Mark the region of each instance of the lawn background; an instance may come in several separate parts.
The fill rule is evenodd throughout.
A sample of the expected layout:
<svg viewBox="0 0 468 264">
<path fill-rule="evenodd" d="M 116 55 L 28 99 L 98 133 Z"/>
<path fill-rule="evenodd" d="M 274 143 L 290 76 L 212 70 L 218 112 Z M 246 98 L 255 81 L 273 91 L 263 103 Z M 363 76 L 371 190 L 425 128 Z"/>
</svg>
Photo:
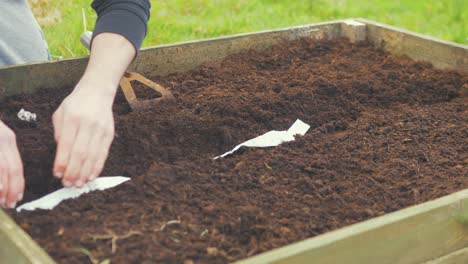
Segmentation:
<svg viewBox="0 0 468 264">
<path fill-rule="evenodd" d="M 353 17 L 361 17 L 413 31 L 464 44 L 468 44 L 468 0 L 382 0 L 378 1 L 364 0 L 249 0 L 151 0 L 152 10 L 148 33 L 143 45 L 147 46 L 247 32 L 320 22 Z M 79 38 L 84 28 L 84 19 L 88 30 L 92 30 L 94 26 L 96 15 L 90 6 L 91 0 L 29 0 L 32 9 L 43 28 L 50 47 L 50 52 L 54 58 L 66 58 L 84 55 L 88 53 L 79 42 Z"/>
</svg>

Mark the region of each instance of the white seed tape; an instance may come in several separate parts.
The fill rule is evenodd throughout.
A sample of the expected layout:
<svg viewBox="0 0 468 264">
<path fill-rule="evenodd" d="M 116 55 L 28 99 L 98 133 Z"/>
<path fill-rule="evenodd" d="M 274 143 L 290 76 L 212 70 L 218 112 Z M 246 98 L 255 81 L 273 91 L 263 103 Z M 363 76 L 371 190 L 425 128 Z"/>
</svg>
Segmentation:
<svg viewBox="0 0 468 264">
<path fill-rule="evenodd" d="M 28 122 L 36 122 L 37 118 L 37 115 L 34 113 L 32 113 L 23 109 L 21 109 L 18 113 L 17 115 L 20 120 Z"/>
<path fill-rule="evenodd" d="M 114 187 L 123 183 L 131 179 L 130 178 L 121 176 L 116 176 L 114 177 L 100 177 L 91 182 L 85 184 L 83 187 L 79 188 L 74 187 L 64 188 L 58 190 L 34 201 L 24 204 L 17 208 L 16 207 L 16 211 L 19 212 L 23 210 L 32 211 L 37 210 L 35 209 L 51 210 L 63 201 L 69 199 L 77 198 L 83 194 L 88 193 L 94 191 L 102 191 Z"/>
<path fill-rule="evenodd" d="M 243 146 L 248 147 L 272 147 L 277 146 L 284 142 L 294 141 L 295 135 L 299 135 L 303 136 L 309 130 L 310 126 L 302 121 L 297 119 L 291 127 L 286 131 L 275 131 L 277 130 L 270 131 L 262 135 L 255 138 L 249 140 L 234 147 L 234 149 L 212 159 L 222 158 L 233 153 Z"/>
</svg>

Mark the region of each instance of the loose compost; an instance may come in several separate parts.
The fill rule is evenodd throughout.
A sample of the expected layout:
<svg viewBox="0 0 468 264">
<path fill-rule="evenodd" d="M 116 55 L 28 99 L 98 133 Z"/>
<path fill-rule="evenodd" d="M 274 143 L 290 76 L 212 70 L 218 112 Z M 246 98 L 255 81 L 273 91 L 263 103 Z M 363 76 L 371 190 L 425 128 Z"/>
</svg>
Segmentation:
<svg viewBox="0 0 468 264">
<path fill-rule="evenodd" d="M 221 62 L 205 64 L 192 71 L 162 77 L 148 76 L 173 91 L 176 100 L 164 102 L 151 110 L 131 111 L 122 94 L 117 95 L 114 106 L 116 134 L 103 175 L 128 175 L 132 180 L 111 190 L 86 194 L 78 199 L 64 202 L 52 211 L 9 212 L 23 229 L 28 233 L 59 263 L 83 263 L 110 259 L 112 263 L 224 263 L 237 260 L 351 224 L 436 198 L 468 187 L 468 76 L 460 72 L 434 69 L 430 64 L 392 55 L 365 43 L 350 44 L 347 40 L 321 41 L 302 39 L 260 51 L 250 51 L 230 56 Z M 55 153 L 51 115 L 73 86 L 51 91 L 45 88 L 36 93 L 5 97 L 0 104 L 1 119 L 15 131 L 24 163 L 27 186 L 25 200 L 29 201 L 59 188 L 61 183 L 53 179 L 51 171 Z M 216 160 L 211 159 L 242 142 L 271 130 L 285 130 L 298 118 L 312 126 L 306 135 L 274 148 L 242 149 L 231 156 Z M 38 114 L 38 122 L 33 124 L 18 120 L 16 114 L 22 107 Z"/>
</svg>

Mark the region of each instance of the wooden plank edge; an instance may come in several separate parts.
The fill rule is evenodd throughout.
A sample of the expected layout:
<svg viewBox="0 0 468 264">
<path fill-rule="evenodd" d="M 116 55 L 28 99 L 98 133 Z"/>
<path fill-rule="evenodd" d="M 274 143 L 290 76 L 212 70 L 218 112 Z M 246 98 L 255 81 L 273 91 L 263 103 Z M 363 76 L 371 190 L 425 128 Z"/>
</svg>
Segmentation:
<svg viewBox="0 0 468 264">
<path fill-rule="evenodd" d="M 14 220 L 1 209 L 0 210 L 0 263 L 31 264 L 55 264 L 54 260 L 27 234 L 16 224 Z"/>
<path fill-rule="evenodd" d="M 466 223 L 459 223 L 458 216 L 465 215 L 468 211 L 468 189 L 466 189 L 431 201 L 430 201 L 365 221 L 361 222 L 333 231 L 279 248 L 268 251 L 252 257 L 234 263 L 239 264 L 276 263 L 307 263 L 303 261 L 294 261 L 300 259 L 303 254 L 314 251 L 325 251 L 322 249 L 330 249 L 331 252 L 335 252 L 336 256 L 343 253 L 333 248 L 336 243 L 340 243 L 346 240 L 351 240 L 365 234 L 369 235 L 389 226 L 394 226 L 404 228 L 405 223 L 414 218 L 422 216 L 423 221 L 436 211 L 442 210 L 443 214 L 435 216 L 441 221 L 449 220 L 452 224 L 459 225 L 462 233 L 456 235 L 462 240 L 460 248 L 468 246 L 468 228 Z M 345 263 L 373 263 L 372 261 L 366 262 L 354 261 L 352 252 L 347 252 L 349 257 Z M 433 252 L 427 252 L 426 260 L 436 258 Z M 326 263 L 312 259 L 304 258 L 308 261 L 314 261 L 314 263 Z M 340 263 L 333 260 L 332 255 L 327 263 Z M 376 241 L 386 238 L 372 236 Z M 454 248 L 444 254 L 446 254 L 459 249 Z M 388 255 L 397 254 L 399 252 L 388 252 Z M 369 255 L 373 253 L 371 248 L 368 248 Z M 448 209 L 453 214 L 445 214 Z M 357 247 L 360 243 L 350 243 Z M 382 259 L 379 263 L 383 263 L 387 260 Z M 411 234 L 410 235 L 418 236 L 421 234 Z M 390 260 L 388 263 L 395 263 Z M 404 252 L 406 255 L 411 253 Z M 392 241 L 387 242 L 392 244 Z"/>
<path fill-rule="evenodd" d="M 466 247 L 439 258 L 423 263 L 425 264 L 455 264 L 468 263 L 468 247 Z"/>
<path fill-rule="evenodd" d="M 208 43 L 246 37 L 260 35 L 265 34 L 278 33 L 286 31 L 295 31 L 311 27 L 319 27 L 324 26 L 337 25 L 341 24 L 344 20 L 333 20 L 324 22 L 301 25 L 286 27 L 275 29 L 271 29 L 252 32 L 242 33 L 225 36 L 199 39 L 194 40 L 174 42 L 174 43 L 156 45 L 143 48 L 139 51 L 145 53 L 157 49 L 178 47 L 186 45 Z M 37 62 L 25 64 L 8 66 L 0 66 L 0 71 L 7 69 L 18 68 L 22 68 L 30 66 L 40 66 L 50 64 L 54 64 L 62 62 L 66 62 L 89 58 L 89 56 L 81 56 L 73 58 L 59 59 L 41 62 Z"/>
<path fill-rule="evenodd" d="M 444 69 L 453 69 L 468 73 L 468 46 L 461 44 L 439 39 L 434 37 L 421 34 L 372 21 L 361 19 L 356 20 L 367 24 L 367 34 L 368 40 L 376 46 L 397 55 L 405 55 L 417 61 L 426 61 L 431 63 L 435 68 Z"/>
<path fill-rule="evenodd" d="M 258 49 L 283 41 L 316 35 L 320 35 L 316 28 L 326 33 L 333 32 L 339 32 L 340 21 L 329 21 L 320 23 L 253 32 L 199 40 L 187 41 L 149 47 L 142 49 L 139 55 L 129 68 L 144 75 L 159 76 L 165 76 L 173 73 L 190 70 L 201 64 L 210 61 L 218 61 L 228 55 L 252 48 Z M 76 58 L 10 66 L 0 67 L 0 97 L 14 94 L 18 92 L 30 93 L 40 88 L 51 88 L 72 87 L 79 79 L 86 66 L 88 57 Z"/>
<path fill-rule="evenodd" d="M 386 24 L 381 23 L 363 18 L 351 18 L 347 20 L 352 20 L 366 24 L 375 26 L 393 31 L 404 33 L 404 34 L 413 36 L 427 40 L 433 42 L 435 42 L 449 46 L 456 47 L 464 49 L 468 49 L 468 45 L 466 45 L 458 43 L 445 40 L 428 35 L 423 34 L 412 31 L 406 29 L 400 28 Z"/>
</svg>

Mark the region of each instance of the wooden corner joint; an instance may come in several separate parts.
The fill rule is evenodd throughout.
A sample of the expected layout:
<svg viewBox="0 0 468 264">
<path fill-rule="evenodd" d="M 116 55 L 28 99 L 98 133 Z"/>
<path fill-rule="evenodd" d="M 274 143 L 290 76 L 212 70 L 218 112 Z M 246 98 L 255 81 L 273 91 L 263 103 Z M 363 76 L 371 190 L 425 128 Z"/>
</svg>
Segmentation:
<svg viewBox="0 0 468 264">
<path fill-rule="evenodd" d="M 351 20 L 345 20 L 341 25 L 341 33 L 342 37 L 345 37 L 349 39 L 351 43 L 357 43 L 355 42 L 365 41 L 367 38 L 367 28 L 366 24 L 355 20 L 349 19 Z"/>
</svg>

